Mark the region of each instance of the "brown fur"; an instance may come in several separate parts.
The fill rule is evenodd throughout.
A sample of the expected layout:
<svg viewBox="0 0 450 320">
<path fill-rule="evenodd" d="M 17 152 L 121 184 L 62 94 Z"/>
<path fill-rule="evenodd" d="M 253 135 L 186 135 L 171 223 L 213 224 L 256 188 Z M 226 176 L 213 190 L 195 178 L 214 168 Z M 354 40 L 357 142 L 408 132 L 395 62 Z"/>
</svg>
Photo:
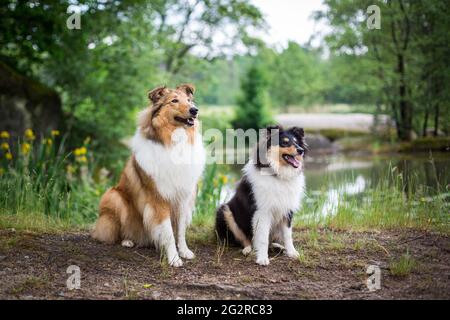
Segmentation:
<svg viewBox="0 0 450 320">
<path fill-rule="evenodd" d="M 145 246 L 150 244 L 150 229 L 171 217 L 175 237 L 176 230 L 177 212 L 176 205 L 164 199 L 159 193 L 151 176 L 147 175 L 138 164 L 133 156 L 131 156 L 123 171 L 118 185 L 106 191 L 100 200 L 99 211 L 99 218 L 92 232 L 92 237 L 103 242 L 113 244 L 125 239 L 132 240 L 136 245 Z M 183 124 L 173 119 L 175 116 L 188 117 L 190 104 L 194 90 L 193 85 L 182 85 L 173 90 L 165 87 L 159 87 L 148 93 L 151 105 L 140 114 L 138 124 L 143 134 L 147 137 L 165 145 L 170 145 L 172 132 Z M 196 120 L 195 125 L 186 128 L 190 141 L 194 143 Z M 172 102 L 175 98 L 179 102 Z"/>
<path fill-rule="evenodd" d="M 170 145 L 173 131 L 179 127 L 180 123 L 174 119 L 177 116 L 184 118 L 190 117 L 189 109 L 195 89 L 192 85 L 187 84 L 176 87 L 176 89 L 169 89 L 165 87 L 160 87 L 152 90 L 148 95 L 153 104 L 143 111 L 140 115 L 138 124 L 149 139 L 157 140 L 165 145 Z M 189 141 L 193 144 L 197 123 L 197 121 L 194 126 L 186 128 Z M 171 102 L 177 98 L 177 103 Z"/>
<path fill-rule="evenodd" d="M 244 248 L 251 245 L 251 240 L 248 239 L 244 233 L 239 227 L 236 222 L 230 209 L 226 204 L 223 211 L 224 219 L 228 227 L 233 234 L 237 241 L 239 241 Z"/>
</svg>

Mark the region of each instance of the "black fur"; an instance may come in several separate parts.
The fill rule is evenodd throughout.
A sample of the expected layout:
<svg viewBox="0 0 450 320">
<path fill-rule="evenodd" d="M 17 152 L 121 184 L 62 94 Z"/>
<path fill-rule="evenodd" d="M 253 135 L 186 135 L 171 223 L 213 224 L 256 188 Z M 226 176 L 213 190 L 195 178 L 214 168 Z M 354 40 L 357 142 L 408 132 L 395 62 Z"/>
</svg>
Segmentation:
<svg viewBox="0 0 450 320">
<path fill-rule="evenodd" d="M 290 211 L 289 212 L 287 216 L 288 227 L 291 227 L 292 223 L 292 219 L 293 219 L 294 212 L 292 210 Z"/>
<path fill-rule="evenodd" d="M 252 225 L 252 219 L 256 209 L 256 203 L 252 191 L 251 185 L 244 175 L 238 184 L 236 192 L 232 199 L 227 204 L 234 217 L 236 223 L 246 236 L 247 238 L 251 240 L 253 236 Z M 223 213 L 224 209 L 224 204 L 217 210 L 216 221 L 216 230 L 220 240 L 233 245 L 241 245 L 235 238 L 232 232 L 229 232 Z"/>
<path fill-rule="evenodd" d="M 279 145 L 283 138 L 289 138 L 289 144 L 293 144 L 295 139 L 296 140 L 295 144 L 299 146 L 303 151 L 303 155 L 305 156 L 307 149 L 307 145 L 304 138 L 304 129 L 297 127 L 293 127 L 285 131 L 282 126 L 278 125 L 274 125 L 266 128 L 266 135 L 263 141 L 259 141 L 257 145 L 256 158 L 256 167 L 261 168 L 268 168 L 269 166 L 268 162 L 265 156 L 270 147 L 275 145 Z M 265 149 L 260 152 L 261 148 Z M 274 136 L 278 133 L 278 137 Z"/>
</svg>

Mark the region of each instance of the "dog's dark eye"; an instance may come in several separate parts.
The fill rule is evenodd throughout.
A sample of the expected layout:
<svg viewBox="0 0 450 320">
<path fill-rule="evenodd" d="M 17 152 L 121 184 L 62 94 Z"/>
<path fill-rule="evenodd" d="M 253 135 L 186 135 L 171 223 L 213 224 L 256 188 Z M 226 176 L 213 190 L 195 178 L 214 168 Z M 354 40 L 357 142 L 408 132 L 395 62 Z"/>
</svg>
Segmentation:
<svg viewBox="0 0 450 320">
<path fill-rule="evenodd" d="M 174 103 L 178 103 L 180 101 L 178 99 L 174 99 L 170 102 Z"/>
</svg>

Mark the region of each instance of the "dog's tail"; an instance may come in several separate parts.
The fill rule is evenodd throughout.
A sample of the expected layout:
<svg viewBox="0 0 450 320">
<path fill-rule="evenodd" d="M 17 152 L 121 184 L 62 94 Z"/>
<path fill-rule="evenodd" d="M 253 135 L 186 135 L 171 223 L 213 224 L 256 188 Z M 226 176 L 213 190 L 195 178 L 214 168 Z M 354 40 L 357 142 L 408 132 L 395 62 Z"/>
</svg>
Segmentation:
<svg viewBox="0 0 450 320">
<path fill-rule="evenodd" d="M 233 235 L 236 241 L 240 243 L 244 248 L 250 246 L 251 246 L 251 241 L 247 238 L 245 234 L 237 224 L 234 218 L 233 214 L 228 205 L 225 204 L 220 207 L 217 211 L 216 229 L 219 235 L 223 239 L 222 235 L 226 233 L 222 230 L 218 230 L 221 228 L 226 227 Z"/>
<path fill-rule="evenodd" d="M 123 200 L 123 199 L 118 192 L 113 189 L 110 189 L 103 195 L 100 201 L 99 210 L 99 217 L 92 231 L 91 230 L 91 235 L 94 239 L 110 244 L 117 243 L 120 238 L 120 222 L 118 218 L 118 212 L 127 210 Z"/>
</svg>

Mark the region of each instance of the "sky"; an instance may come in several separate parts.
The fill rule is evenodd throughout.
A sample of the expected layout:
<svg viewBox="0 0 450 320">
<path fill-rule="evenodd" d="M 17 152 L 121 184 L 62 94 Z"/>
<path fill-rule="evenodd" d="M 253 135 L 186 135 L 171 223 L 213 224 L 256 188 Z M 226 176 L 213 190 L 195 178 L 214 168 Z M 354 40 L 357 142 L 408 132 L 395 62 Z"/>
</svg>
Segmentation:
<svg viewBox="0 0 450 320">
<path fill-rule="evenodd" d="M 289 40 L 293 40 L 302 44 L 306 43 L 312 35 L 318 36 L 317 40 L 312 42 L 313 46 L 318 46 L 321 40 L 320 33 L 327 29 L 325 24 L 316 22 L 310 17 L 315 10 L 320 10 L 326 7 L 322 4 L 322 0 L 251 0 L 251 2 L 261 10 L 270 28 L 265 34 L 261 34 L 261 37 L 267 42 L 277 47 L 282 46 L 284 48 Z"/>
</svg>

